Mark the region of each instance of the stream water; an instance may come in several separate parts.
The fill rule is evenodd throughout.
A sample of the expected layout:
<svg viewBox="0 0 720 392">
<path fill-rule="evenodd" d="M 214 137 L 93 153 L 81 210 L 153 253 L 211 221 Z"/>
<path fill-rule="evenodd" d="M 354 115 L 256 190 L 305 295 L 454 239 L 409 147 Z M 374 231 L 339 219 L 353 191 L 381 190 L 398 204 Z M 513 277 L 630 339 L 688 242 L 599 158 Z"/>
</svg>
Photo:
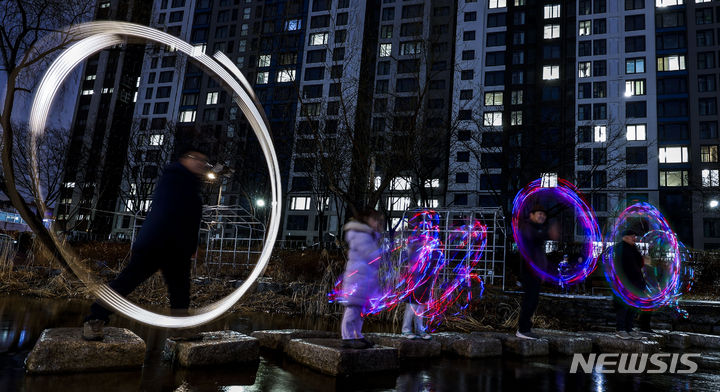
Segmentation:
<svg viewBox="0 0 720 392">
<path fill-rule="evenodd" d="M 262 352 L 261 362 L 255 366 L 184 370 L 170 367 L 160 359 L 163 342 L 168 335 L 168 330 L 149 327 L 121 318 L 114 318 L 111 325 L 131 329 L 146 341 L 148 349 L 144 369 L 135 371 L 35 376 L 26 375 L 23 366 L 24 360 L 42 331 L 47 328 L 79 326 L 89 304 L 83 301 L 51 300 L 20 297 L 0 297 L 0 391 L 173 391 L 182 386 L 184 390 L 203 391 L 486 391 L 647 391 L 718 391 L 720 387 L 720 373 L 700 372 L 688 375 L 655 374 L 651 375 L 569 374 L 570 358 L 515 359 L 506 357 L 483 360 L 472 360 L 446 357 L 425 361 L 403 362 L 400 371 L 346 378 L 336 378 L 323 375 L 288 360 L 277 354 Z M 338 328 L 338 320 L 251 313 L 247 314 L 230 314 L 201 330 L 230 329 L 245 333 L 263 329 L 298 328 L 334 330 Z M 378 331 L 391 331 L 390 325 L 370 324 L 368 329 Z"/>
</svg>

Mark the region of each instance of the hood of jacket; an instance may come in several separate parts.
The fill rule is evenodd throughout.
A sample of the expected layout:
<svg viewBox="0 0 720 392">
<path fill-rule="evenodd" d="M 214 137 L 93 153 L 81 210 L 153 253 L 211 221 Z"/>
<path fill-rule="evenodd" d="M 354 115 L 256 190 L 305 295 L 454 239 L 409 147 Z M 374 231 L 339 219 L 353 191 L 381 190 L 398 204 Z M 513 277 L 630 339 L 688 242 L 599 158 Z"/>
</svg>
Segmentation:
<svg viewBox="0 0 720 392">
<path fill-rule="evenodd" d="M 368 225 L 359 221 L 351 220 L 343 226 L 343 230 L 346 231 L 356 231 L 363 232 L 371 234 L 375 231 Z"/>
</svg>

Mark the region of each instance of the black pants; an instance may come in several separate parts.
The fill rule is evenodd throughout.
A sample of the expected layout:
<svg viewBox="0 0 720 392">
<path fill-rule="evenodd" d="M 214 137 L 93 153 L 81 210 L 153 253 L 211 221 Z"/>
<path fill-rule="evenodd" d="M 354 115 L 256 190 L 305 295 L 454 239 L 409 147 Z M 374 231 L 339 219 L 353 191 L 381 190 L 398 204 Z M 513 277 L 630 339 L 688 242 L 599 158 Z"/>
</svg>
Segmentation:
<svg viewBox="0 0 720 392">
<path fill-rule="evenodd" d="M 530 267 L 524 266 L 522 273 L 522 282 L 524 293 L 522 299 L 519 320 L 519 332 L 530 332 L 532 325 L 532 318 L 538 305 L 541 282 L 541 279 L 533 273 Z"/>
<path fill-rule="evenodd" d="M 125 297 L 160 269 L 167 286 L 170 299 L 170 309 L 188 309 L 190 300 L 190 256 L 181 256 L 158 252 L 143 252 L 133 251 L 129 263 L 121 272 L 116 279 L 109 283 L 109 287 Z M 91 307 L 91 313 L 85 320 L 92 320 L 96 319 L 109 321 L 109 317 L 113 312 L 107 309 L 96 301 Z"/>
<path fill-rule="evenodd" d="M 638 321 L 640 329 L 644 331 L 648 331 L 651 330 L 651 320 L 652 312 L 644 311 L 640 313 L 640 317 L 639 315 Z"/>
<path fill-rule="evenodd" d="M 622 331 L 631 332 L 633 329 L 635 316 L 637 315 L 637 309 L 626 304 L 619 298 L 615 297 L 614 300 L 614 305 L 616 312 L 616 331 Z"/>
</svg>

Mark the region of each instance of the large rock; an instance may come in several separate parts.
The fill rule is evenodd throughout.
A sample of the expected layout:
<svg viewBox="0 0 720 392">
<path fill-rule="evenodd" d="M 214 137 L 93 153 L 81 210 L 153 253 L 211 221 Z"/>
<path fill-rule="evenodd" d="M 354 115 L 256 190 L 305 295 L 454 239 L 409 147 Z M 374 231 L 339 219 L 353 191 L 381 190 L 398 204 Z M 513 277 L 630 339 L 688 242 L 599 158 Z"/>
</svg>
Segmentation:
<svg viewBox="0 0 720 392">
<path fill-rule="evenodd" d="M 392 370 L 396 370 L 399 366 L 397 349 L 388 347 L 378 346 L 367 349 L 349 349 L 341 348 L 341 339 L 334 339 L 312 338 L 308 339 L 292 339 L 285 346 L 285 352 L 293 360 L 323 373 L 335 376 Z"/>
<path fill-rule="evenodd" d="M 688 340 L 691 345 L 703 348 L 720 348 L 720 336 L 716 335 L 712 335 L 695 333 L 691 333 L 687 332 Z"/>
<path fill-rule="evenodd" d="M 554 330 L 535 329 L 535 332 L 545 340 L 547 340 L 549 345 L 549 349 L 552 354 L 563 355 L 573 355 L 576 353 L 590 353 L 592 350 L 592 339 L 588 338 L 576 333 Z"/>
<path fill-rule="evenodd" d="M 454 340 L 451 345 L 452 352 L 460 356 L 467 358 L 480 358 L 498 356 L 502 355 L 502 344 L 499 339 L 490 337 L 474 336 L 468 336 L 467 338 Z"/>
<path fill-rule="evenodd" d="M 340 338 L 339 334 L 335 332 L 297 329 L 287 329 L 283 330 L 268 330 L 254 331 L 250 335 L 258 340 L 261 347 L 276 350 L 283 350 L 286 343 L 293 339 L 314 338 Z"/>
<path fill-rule="evenodd" d="M 218 331 L 199 333 L 200 339 L 188 340 L 168 338 L 165 342 L 163 353 L 163 359 L 186 367 L 218 365 L 237 363 L 254 363 L 259 361 L 259 343 L 257 339 L 234 331 Z"/>
<path fill-rule="evenodd" d="M 675 331 L 664 330 L 660 330 L 656 332 L 664 336 L 664 346 L 669 348 L 684 349 L 690 347 L 691 345 L 690 339 L 688 334 L 683 332 Z"/>
<path fill-rule="evenodd" d="M 599 352 L 608 353 L 653 353 L 659 351 L 661 346 L 657 341 L 632 339 L 623 339 L 616 337 L 614 333 L 600 333 L 588 332 L 583 334 L 592 339 L 594 349 Z"/>
<path fill-rule="evenodd" d="M 384 346 L 397 348 L 399 358 L 427 358 L 441 355 L 442 344 L 439 342 L 431 340 L 413 339 L 409 339 L 401 335 L 388 333 L 366 333 L 365 336 L 376 344 Z"/>
<path fill-rule="evenodd" d="M 441 344 L 441 349 L 443 353 L 453 353 L 454 351 L 452 346 L 455 341 L 463 339 L 467 339 L 470 335 L 462 333 L 454 332 L 441 332 L 432 334 L 434 340 Z"/>
<path fill-rule="evenodd" d="M 102 341 L 85 341 L 82 337 L 82 328 L 60 328 L 44 330 L 25 362 L 26 368 L 29 373 L 51 373 L 74 372 L 102 371 L 137 368 L 142 367 L 144 361 L 146 348 L 145 342 L 130 330 L 122 328 L 106 327 L 105 331 L 106 335 Z"/>
<path fill-rule="evenodd" d="M 474 332 L 470 335 L 474 337 L 493 338 L 498 339 L 501 341 L 504 353 L 522 357 L 545 356 L 549 355 L 549 345 L 547 340 L 543 339 L 523 339 L 506 333 L 496 332 Z"/>
</svg>

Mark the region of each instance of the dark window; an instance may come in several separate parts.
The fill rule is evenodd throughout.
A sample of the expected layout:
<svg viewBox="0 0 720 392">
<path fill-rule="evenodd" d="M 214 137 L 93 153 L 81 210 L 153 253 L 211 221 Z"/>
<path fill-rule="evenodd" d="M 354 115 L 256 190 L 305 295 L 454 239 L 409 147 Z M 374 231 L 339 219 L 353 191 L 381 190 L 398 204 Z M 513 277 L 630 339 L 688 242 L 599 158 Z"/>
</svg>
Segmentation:
<svg viewBox="0 0 720 392">
<path fill-rule="evenodd" d="M 338 26 L 342 26 L 347 25 L 348 21 L 348 13 L 346 12 L 342 12 L 344 13 L 339 13 L 336 18 L 336 25 Z"/>
<path fill-rule="evenodd" d="M 592 128 L 589 126 L 580 126 L 577 131 L 578 137 L 578 142 L 580 143 L 591 142 L 592 140 Z"/>
<path fill-rule="evenodd" d="M 396 92 L 410 92 L 418 90 L 418 82 L 416 78 L 400 78 L 402 79 L 397 79 L 396 84 Z"/>
<path fill-rule="evenodd" d="M 648 185 L 648 174 L 647 170 L 628 170 L 626 173 L 626 187 L 633 188 L 646 188 Z"/>
<path fill-rule="evenodd" d="M 420 63 L 418 59 L 412 59 L 408 60 L 402 60 L 398 61 L 397 68 L 397 73 L 411 73 L 418 72 L 419 70 Z"/>
<path fill-rule="evenodd" d="M 299 230 L 303 231 L 308 229 L 308 215 L 288 215 L 286 229 L 289 230 Z"/>
<path fill-rule="evenodd" d="M 390 7 L 392 8 L 383 8 L 382 10 L 382 14 L 381 19 L 384 21 L 389 21 L 394 19 L 395 11 L 394 7 Z"/>
<path fill-rule="evenodd" d="M 481 147 L 485 148 L 502 147 L 503 143 L 502 136 L 504 135 L 500 132 L 484 132 L 482 135 Z"/>
<path fill-rule="evenodd" d="M 306 61 L 308 63 L 315 63 L 324 62 L 326 59 L 326 51 L 325 49 L 322 49 L 318 50 L 311 50 L 307 52 Z"/>
<path fill-rule="evenodd" d="M 658 127 L 658 136 L 660 140 L 666 141 L 670 141 L 687 140 L 689 136 L 687 123 L 661 123 Z"/>
<path fill-rule="evenodd" d="M 662 50 L 679 49 L 686 48 L 687 44 L 685 34 L 685 32 L 665 32 L 657 35 L 656 40 L 656 49 Z"/>
<path fill-rule="evenodd" d="M 630 31 L 643 30 L 645 27 L 645 16 L 642 14 L 638 15 L 631 15 L 625 16 L 625 31 Z"/>
<path fill-rule="evenodd" d="M 462 60 L 474 60 L 475 58 L 475 51 L 473 50 L 464 50 L 462 53 Z"/>
<path fill-rule="evenodd" d="M 686 79 L 683 77 L 672 77 L 670 78 L 662 78 L 657 80 L 657 91 L 659 95 L 681 94 L 688 92 Z"/>
<path fill-rule="evenodd" d="M 470 153 L 467 151 L 459 151 L 461 152 L 457 152 L 457 154 L 456 161 L 461 162 L 469 162 L 470 158 Z"/>
<path fill-rule="evenodd" d="M 577 150 L 577 164 L 580 165 L 591 165 L 592 163 L 591 158 L 592 150 L 589 148 L 581 148 Z"/>
<path fill-rule="evenodd" d="M 498 46 L 502 46 L 506 44 L 505 40 L 505 32 L 498 32 L 494 33 L 488 33 L 487 36 L 486 45 L 487 47 Z M 473 33 L 473 38 L 471 39 L 475 39 L 474 32 Z"/>
<path fill-rule="evenodd" d="M 713 15 L 712 8 L 704 8 L 695 11 L 696 19 L 696 23 L 697 25 L 706 24 L 712 24 L 713 22 Z"/>
<path fill-rule="evenodd" d="M 324 76 L 324 72 L 325 68 L 323 67 L 315 67 L 311 68 L 306 68 L 305 72 L 305 76 L 304 80 L 306 81 L 317 80 L 322 80 Z"/>
<path fill-rule="evenodd" d="M 489 86 L 502 85 L 504 84 L 504 71 L 494 71 L 490 72 L 486 72 L 485 75 L 485 86 Z"/>
<path fill-rule="evenodd" d="M 480 190 L 490 190 L 499 189 L 501 186 L 501 182 L 502 178 L 501 175 L 493 174 L 488 175 L 483 173 L 480 177 Z"/>
<path fill-rule="evenodd" d="M 423 26 L 422 22 L 415 22 L 413 23 L 402 23 L 401 27 L 400 37 L 417 36 L 422 35 L 423 30 Z M 474 40 L 474 30 L 473 32 L 473 38 Z"/>
<path fill-rule="evenodd" d="M 578 11 L 579 15 L 588 15 L 592 14 L 592 1 L 590 0 L 579 0 L 578 5 Z"/>
<path fill-rule="evenodd" d="M 467 130 L 459 130 L 458 133 L 458 140 L 461 141 L 469 141 L 471 138 L 471 131 Z"/>
<path fill-rule="evenodd" d="M 473 98 L 473 90 L 467 89 L 465 90 L 461 90 L 460 93 L 460 99 L 463 100 L 469 100 Z"/>
<path fill-rule="evenodd" d="M 645 49 L 645 36 L 635 36 L 631 37 L 625 37 L 625 52 L 627 53 L 631 52 L 644 51 Z"/>
<path fill-rule="evenodd" d="M 461 173 L 456 173 L 456 183 L 468 183 L 469 181 L 469 174 L 466 172 L 459 172 Z"/>
<path fill-rule="evenodd" d="M 587 120 L 591 120 L 591 105 L 589 104 L 580 104 L 582 105 L 578 105 L 578 120 L 582 121 Z"/>
<path fill-rule="evenodd" d="M 545 45 L 543 48 L 543 58 L 546 59 L 556 59 L 560 58 L 561 54 L 560 46 L 558 45 Z"/>
<path fill-rule="evenodd" d="M 697 68 L 702 69 L 715 68 L 715 59 L 714 52 L 702 52 L 697 54 Z"/>
<path fill-rule="evenodd" d="M 158 81 L 159 83 L 163 83 L 172 82 L 174 72 L 172 71 L 162 71 L 164 72 L 160 72 Z"/>
<path fill-rule="evenodd" d="M 593 82 L 593 98 L 605 98 L 607 95 L 607 82 L 603 81 L 601 82 Z"/>
<path fill-rule="evenodd" d="M 607 43 L 606 39 L 601 39 L 597 40 L 593 40 L 593 55 L 605 55 L 607 52 Z"/>
<path fill-rule="evenodd" d="M 578 46 L 578 55 L 579 57 L 590 56 L 592 53 L 592 42 L 590 41 L 579 41 Z"/>
<path fill-rule="evenodd" d="M 712 97 L 713 98 L 703 98 L 699 99 L 698 103 L 699 111 L 699 115 L 703 116 L 704 115 L 713 115 L 717 114 L 717 102 L 716 98 Z"/>
<path fill-rule="evenodd" d="M 557 86 L 544 86 L 542 90 L 542 100 L 545 101 L 552 101 L 559 100 L 560 98 L 560 88 Z"/>
<path fill-rule="evenodd" d="M 642 9 L 644 8 L 644 0 L 625 0 L 625 10 L 629 10 Z"/>
<path fill-rule="evenodd" d="M 717 132 L 718 127 L 716 121 L 705 121 L 700 123 L 700 139 L 713 139 L 718 137 L 718 130 Z"/>
<path fill-rule="evenodd" d="M 710 46 L 714 46 L 714 30 L 701 30 L 696 32 L 696 43 L 698 47 Z"/>
<path fill-rule="evenodd" d="M 599 76 L 606 76 L 607 74 L 607 64 L 606 60 L 596 60 L 598 61 L 593 61 L 593 71 L 592 76 L 596 77 Z"/>
<path fill-rule="evenodd" d="M 491 13 L 493 14 L 488 14 L 487 23 L 487 27 L 501 27 L 506 25 L 506 14 L 504 13 Z"/>
<path fill-rule="evenodd" d="M 593 165 L 603 165 L 607 164 L 607 152 L 606 148 L 593 148 Z"/>
<path fill-rule="evenodd" d="M 505 53 L 504 51 L 502 52 L 488 52 L 486 55 L 486 65 L 489 66 L 497 66 L 504 65 L 505 63 Z"/>
<path fill-rule="evenodd" d="M 683 100 L 669 100 L 665 101 L 658 101 L 658 117 L 686 117 L 688 112 L 687 107 L 687 101 Z"/>
<path fill-rule="evenodd" d="M 472 116 L 472 111 L 470 110 L 459 110 L 458 115 L 458 119 L 461 120 L 471 120 Z"/>
<path fill-rule="evenodd" d="M 595 19 L 592 24 L 593 28 L 593 34 L 605 34 L 607 29 L 607 24 L 606 19 Z"/>
<path fill-rule="evenodd" d="M 593 12 L 596 14 L 605 13 L 606 11 L 606 0 L 593 0 Z"/>
<path fill-rule="evenodd" d="M 601 104 L 593 104 L 593 119 L 596 120 L 602 120 L 607 119 L 607 104 L 603 103 L 599 103 Z"/>
<path fill-rule="evenodd" d="M 457 205 L 467 205 L 468 203 L 468 195 L 466 194 L 455 194 L 454 197 L 454 204 Z"/>
<path fill-rule="evenodd" d="M 626 118 L 641 118 L 647 116 L 646 103 L 645 101 L 639 101 L 635 102 L 626 102 Z"/>
<path fill-rule="evenodd" d="M 578 86 L 578 99 L 587 99 L 592 98 L 591 93 L 591 83 L 579 83 Z"/>
<path fill-rule="evenodd" d="M 685 14 L 684 10 L 682 11 L 665 12 L 656 14 L 656 28 L 667 28 L 685 26 Z"/>
<path fill-rule="evenodd" d="M 343 47 L 338 47 L 333 49 L 333 53 L 332 57 L 333 61 L 337 61 L 344 60 L 345 54 L 345 48 Z"/>
<path fill-rule="evenodd" d="M 647 164 L 647 147 L 626 147 L 626 164 Z"/>
<path fill-rule="evenodd" d="M 473 11 L 474 12 L 465 12 L 464 15 L 464 21 L 467 22 L 476 21 L 477 19 L 477 12 Z"/>
<path fill-rule="evenodd" d="M 603 193 L 594 193 L 592 196 L 592 206 L 595 211 L 607 211 L 607 194 Z"/>
</svg>

